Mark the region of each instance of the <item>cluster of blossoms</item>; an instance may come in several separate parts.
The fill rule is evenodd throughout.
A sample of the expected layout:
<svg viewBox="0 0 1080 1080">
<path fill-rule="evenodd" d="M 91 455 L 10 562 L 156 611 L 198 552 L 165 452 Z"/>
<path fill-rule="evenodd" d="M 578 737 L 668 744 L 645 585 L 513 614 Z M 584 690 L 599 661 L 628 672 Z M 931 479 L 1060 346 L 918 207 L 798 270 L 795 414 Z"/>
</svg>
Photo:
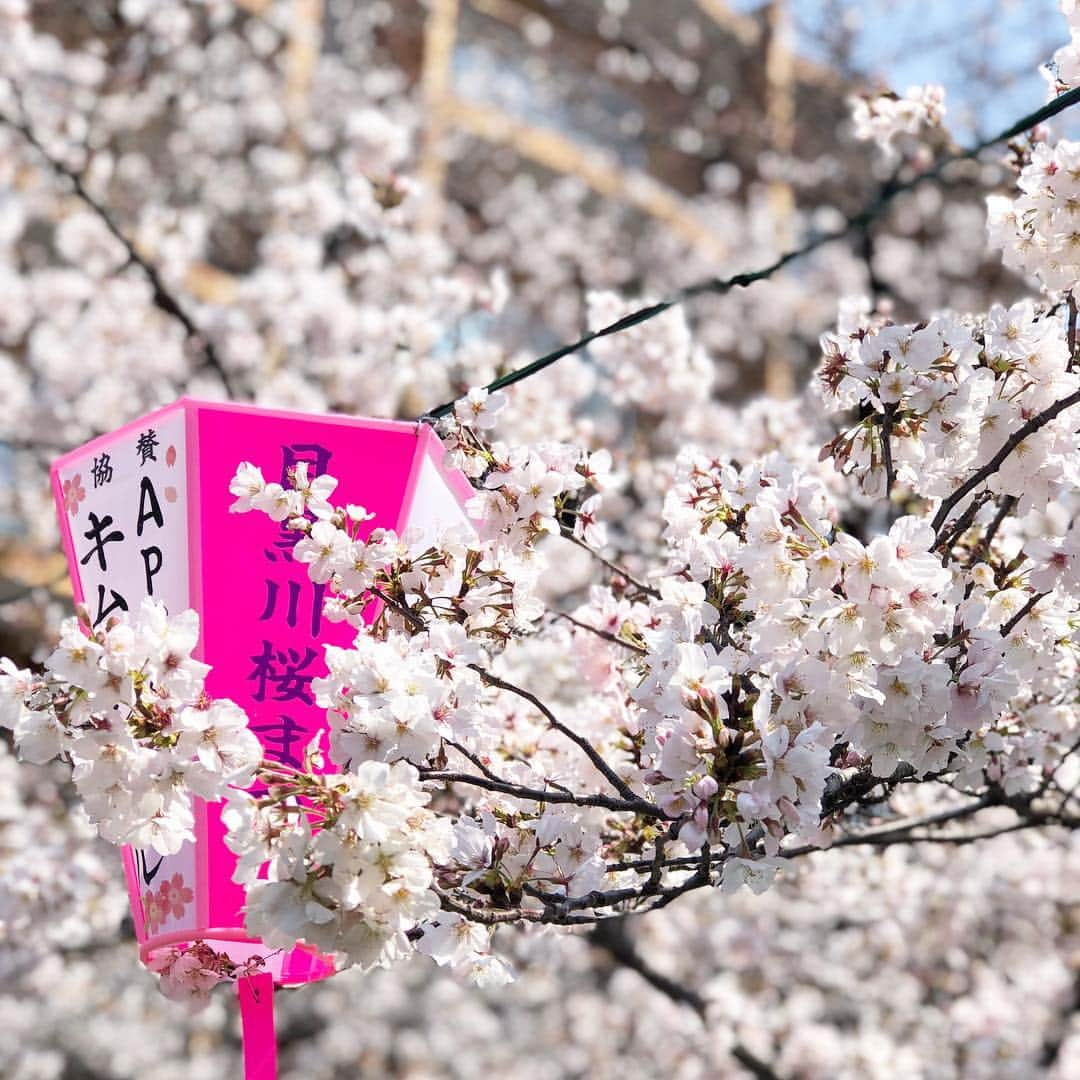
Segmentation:
<svg viewBox="0 0 1080 1080">
<path fill-rule="evenodd" d="M 890 156 L 898 153 L 895 143 L 900 136 L 915 136 L 924 128 L 940 127 L 945 114 L 943 86 L 935 84 L 910 87 L 903 96 L 890 92 L 852 98 L 851 103 L 855 137 L 861 140 L 873 141 Z"/>
<path fill-rule="evenodd" d="M 223 813 L 227 845 L 239 856 L 235 878 L 247 888 L 247 928 L 273 949 L 304 941 L 355 965 L 385 965 L 409 949 L 407 934 L 440 910 L 433 888 L 435 866 L 449 862 L 454 842 L 450 821 L 426 808 L 431 794 L 421 787 L 418 771 L 396 754 L 394 763 L 360 759 L 347 774 L 326 776 L 317 743 L 308 748 L 302 770 L 267 761 L 241 710 L 232 701 L 209 699 L 201 687 L 209 667 L 191 658 L 199 627 L 194 611 L 170 618 L 160 604 L 147 599 L 134 620 L 111 618 L 105 628 L 88 634 L 77 618 L 69 621 L 41 679 L 4 661 L 0 682 L 3 724 L 11 728 L 21 757 L 40 764 L 60 755 L 72 761 L 75 786 L 104 839 L 171 854 L 193 837 L 191 795 L 229 802 Z M 199 941 L 190 946 L 156 951 L 152 963 L 165 993 L 201 1006 L 216 983 L 240 976 L 227 955 Z M 178 874 L 147 895 L 143 910 L 150 930 L 170 911 L 178 918 L 194 897 Z M 485 934 L 473 933 L 469 962 L 488 983 L 503 971 L 501 963 L 483 949 Z M 246 791 L 258 779 L 266 794 Z M 465 966 L 459 946 L 452 960 Z M 435 958 L 447 962 L 442 945 Z M 415 687 L 402 683 L 404 696 Z"/>
<path fill-rule="evenodd" d="M 151 970 L 160 976 L 158 989 L 168 998 L 182 1003 L 194 1012 L 209 1004 L 209 993 L 219 984 L 249 977 L 261 969 L 265 962 L 266 956 L 257 955 L 238 964 L 232 961 L 227 954 L 213 949 L 206 941 L 198 940 L 188 945 L 166 947 L 155 951 L 147 962 Z"/>
<path fill-rule="evenodd" d="M 309 748 L 303 775 L 280 781 L 265 799 L 243 792 L 233 792 L 223 813 L 228 845 L 239 857 L 234 879 L 247 888 L 246 927 L 270 947 L 289 948 L 300 940 L 366 969 L 386 965 L 410 952 L 408 935 L 439 911 L 439 901 L 433 890 L 434 864 L 448 861 L 452 847 L 451 822 L 428 808 L 430 793 L 421 788 L 417 769 L 405 762 L 365 761 L 339 775 L 321 775 L 317 749 Z M 284 789 L 293 795 L 286 803 L 280 796 Z M 258 876 L 265 865 L 269 876 Z"/>
<path fill-rule="evenodd" d="M 1080 273 L 1080 143 L 1063 139 L 1053 144 L 1038 142 L 1017 178 L 1018 194 L 1014 197 L 995 195 L 988 198 L 988 228 L 991 246 L 1002 249 L 1004 265 L 1025 275 L 1037 278 L 1046 291 L 1054 293 L 1072 290 Z"/>
<path fill-rule="evenodd" d="M 505 395 L 475 388 L 456 406 L 453 420 L 444 424 L 449 464 L 459 468 L 481 489 L 465 508 L 473 520 L 482 524 L 487 549 L 504 557 L 527 550 L 533 562 L 532 549 L 540 538 L 567 532 L 591 546 L 602 547 L 607 534 L 599 517 L 602 493 L 611 485 L 612 455 L 606 450 L 591 452 L 570 443 L 540 442 L 529 447 L 485 440 L 505 402 Z"/>
<path fill-rule="evenodd" d="M 824 729 L 813 718 L 774 716 L 771 686 L 759 668 L 765 650 L 780 642 L 765 641 L 764 613 L 806 590 L 806 558 L 819 543 L 811 538 L 829 529 L 822 485 L 769 458 L 745 471 L 689 453 L 682 456 L 665 506 L 671 575 L 659 582 L 659 597 L 649 605 L 649 621 L 638 631 L 647 649 L 644 678 L 633 690 L 641 727 L 640 751 L 645 780 L 669 815 L 691 814 L 678 836 L 691 850 L 716 839 L 748 853 L 748 830 L 770 821 L 777 837 L 790 828 L 810 833 L 816 829 L 819 803 L 829 763 Z M 763 636 L 757 653 L 744 629 L 750 610 L 756 610 L 752 631 Z M 789 607 L 774 616 L 781 626 L 795 614 Z M 724 870 L 729 887 L 738 864 Z"/>
<path fill-rule="evenodd" d="M 589 350 L 609 379 L 611 400 L 617 405 L 633 407 L 649 417 L 663 417 L 673 412 L 687 411 L 708 400 L 732 375 L 724 366 L 714 362 L 693 336 L 683 311 L 677 308 L 669 310 L 646 325 L 632 327 L 596 341 Z M 588 325 L 594 330 L 610 325 L 634 310 L 648 306 L 653 300 L 638 297 L 631 306 L 621 295 L 606 291 L 590 293 L 587 298 Z M 664 379 L 655 377 L 658 370 L 664 370 Z"/>
<path fill-rule="evenodd" d="M 1016 436 L 1021 439 L 986 478 L 991 494 L 1017 498 L 1021 512 L 1052 502 L 1074 480 L 1073 445 L 1074 413 L 1069 409 L 1046 417 L 1037 430 L 1027 431 L 1024 425 L 1060 401 L 1068 402 L 1080 386 L 1080 377 L 1074 370 L 1064 325 L 1028 300 L 1007 308 L 997 305 L 981 320 L 946 314 L 916 325 L 873 323 L 859 317 L 844 319 L 836 332 L 822 337 L 824 359 L 817 376 L 821 397 L 830 412 L 859 409 L 862 419 L 830 442 L 828 451 L 843 471 L 856 476 L 863 491 L 874 497 L 885 494 L 890 479 L 911 493 L 929 501 L 948 499 L 967 477 L 994 462 Z"/>
<path fill-rule="evenodd" d="M 0 673 L 0 724 L 11 729 L 21 757 L 41 764 L 61 755 L 72 763 L 75 785 L 93 822 L 110 842 L 154 849 L 163 855 L 177 852 L 185 840 L 193 839 L 191 795 L 218 800 L 233 786 L 246 787 L 254 780 L 262 750 L 241 709 L 227 699 L 212 700 L 203 689 L 208 666 L 191 657 L 198 638 L 198 615 L 191 611 L 170 617 L 161 604 L 146 599 L 134 620 L 119 616 L 90 632 L 87 613 L 65 621 L 57 648 L 48 658 L 43 679 L 4 661 Z"/>
<path fill-rule="evenodd" d="M 485 442 L 481 435 L 500 400 L 475 390 L 458 404 L 457 414 L 478 425 L 473 429 L 453 420 L 448 429 L 450 456 L 484 485 L 467 508 L 486 527 L 483 537 L 458 529 L 444 532 L 434 547 L 421 548 L 416 538 L 379 529 L 366 532 L 369 516 L 359 507 L 338 508 L 316 520 L 297 514 L 288 521 L 300 536 L 293 552 L 313 581 L 330 586 L 327 614 L 349 620 L 359 631 L 351 648 L 326 647 L 327 676 L 312 683 L 318 704 L 326 708 L 332 757 L 349 772 L 389 768 L 438 778 L 451 759 L 467 766 L 498 760 L 507 783 L 547 785 L 523 760 L 548 725 L 520 717 L 515 725 L 492 686 L 500 681 L 487 667 L 507 643 L 535 629 L 545 609 L 535 590 L 545 562 L 534 546 L 540 538 L 565 532 L 583 543 L 597 535 L 596 495 L 582 496 L 605 485 L 611 456 L 552 444 L 519 450 Z M 594 836 L 587 839 L 578 819 L 543 811 L 524 813 L 510 789 L 509 797 L 496 793 L 454 823 L 453 852 L 439 871 L 446 883 L 505 889 L 509 881 L 534 875 L 585 891 L 597 883 Z M 477 946 L 488 934 L 445 911 L 420 944 L 438 960 L 460 967 L 467 942 L 473 974 L 488 981 L 499 976 L 499 961 Z M 237 511 L 272 506 L 256 488 L 256 467 L 245 462 L 233 482 Z M 563 753 L 551 775 L 580 771 L 582 765 Z"/>
<path fill-rule="evenodd" d="M 1010 790 L 1025 790 L 1064 752 L 1047 734 L 1048 723 L 1072 730 L 1056 705 L 1051 720 L 1035 721 L 1053 698 L 1048 672 L 1066 678 L 1068 656 L 1024 627 L 1028 667 L 1045 673 L 1037 695 L 1023 688 L 1011 620 L 1027 603 L 1029 587 L 988 548 L 982 568 L 943 561 L 930 513 L 1037 411 L 1075 389 L 1061 327 L 1022 306 L 993 312 L 982 326 L 948 316 L 921 327 L 866 326 L 826 340 L 821 380 L 836 409 L 861 407 L 865 420 L 833 441 L 825 451 L 873 497 L 897 482 L 924 507 L 866 542 L 838 528 L 842 510 L 822 476 L 796 467 L 776 452 L 744 467 L 688 452 L 678 460 L 665 507 L 668 568 L 648 585 L 627 580 L 621 598 L 601 591 L 574 613 L 582 672 L 611 718 L 589 737 L 629 812 L 634 800 L 671 826 L 665 841 L 688 853 L 715 843 L 724 854 L 724 887 L 768 885 L 785 837 L 827 843 L 826 785 L 858 771 L 887 780 L 902 763 L 920 778 L 951 768 L 977 788 L 984 773 Z M 500 869 L 499 887 L 520 892 L 529 879 L 541 903 L 628 878 L 606 862 L 654 849 L 648 812 L 635 826 L 579 806 L 568 841 L 550 813 L 516 810 L 512 826 L 502 819 L 516 791 L 576 777 L 572 792 L 597 779 L 565 752 L 534 759 L 531 770 L 511 765 L 532 729 L 524 716 L 515 735 L 492 716 L 494 679 L 484 665 L 541 614 L 529 574 L 491 592 L 490 561 L 497 552 L 517 565 L 538 563 L 537 542 L 554 533 L 584 482 L 597 483 L 608 466 L 559 446 L 510 450 L 482 437 L 492 425 L 484 391 L 472 391 L 445 430 L 452 457 L 483 487 L 473 509 L 490 527 L 488 539 L 448 537 L 421 553 L 384 531 L 360 539 L 363 511 L 339 509 L 317 522 L 295 517 L 297 559 L 336 593 L 328 608 L 362 613 L 375 597 L 385 602 L 373 635 L 362 629 L 352 649 L 328 649 L 330 678 L 317 684 L 339 762 L 410 761 L 433 777 L 470 780 L 447 769 L 447 760 L 475 766 L 509 790 L 472 792 L 456 831 L 484 829 L 486 870 Z M 997 495 L 1021 511 L 1063 489 L 1069 417 L 1045 426 L 1047 456 L 993 472 L 980 501 Z M 1065 567 L 1066 546 L 1045 552 L 1046 565 Z M 551 837 L 576 854 L 568 865 Z"/>
<path fill-rule="evenodd" d="M 557 819 L 519 825 L 490 816 L 494 806 L 453 823 L 425 808 L 430 795 L 418 786 L 465 743 L 487 757 L 501 749 L 498 717 L 485 711 L 484 662 L 544 614 L 534 590 L 543 564 L 532 548 L 538 538 L 560 531 L 559 518 L 573 516 L 580 536 L 592 536 L 593 499 L 579 498 L 587 485 L 601 487 L 611 457 L 558 446 L 538 447 L 526 454 L 484 442 L 480 434 L 502 402 L 477 390 L 457 405 L 476 429 L 457 424 L 454 456 L 487 485 L 470 509 L 487 522 L 491 535 L 484 540 L 451 531 L 433 547 L 418 549 L 417 538 L 369 528 L 370 515 L 360 506 L 333 508 L 326 501 L 336 481 L 294 471 L 289 489 L 265 483 L 256 465 L 243 462 L 233 480 L 234 512 L 258 510 L 285 522 L 299 534 L 292 554 L 315 582 L 331 588 L 325 612 L 333 619 L 346 619 L 359 630 L 352 648 L 326 647 L 327 676 L 312 683 L 317 703 L 327 709 L 331 754 L 344 773 L 336 778 L 293 777 L 305 811 L 234 795 L 226 813 L 231 845 L 241 856 L 238 873 L 248 888 L 247 927 L 270 943 L 284 945 L 300 938 L 366 967 L 387 963 L 408 950 L 408 935 L 438 912 L 438 919 L 421 930 L 420 950 L 487 983 L 507 976 L 501 962 L 489 952 L 489 931 L 440 908 L 431 889 L 434 866 L 448 885 L 507 875 L 525 842 L 517 834 L 549 833 L 542 846 L 552 848 L 571 839 Z M 533 848 L 532 858 L 521 856 L 519 870 L 561 869 L 566 881 L 575 874 L 573 859 L 556 859 Z M 253 879 L 267 859 L 271 863 L 268 883 Z M 371 627 L 364 626 L 373 601 L 380 609 Z"/>
<path fill-rule="evenodd" d="M 1080 385 L 1064 324 L 1025 301 L 1007 309 L 997 306 L 980 320 L 944 316 L 916 326 L 863 325 L 826 336 L 819 380 L 828 407 L 857 410 L 864 419 L 832 440 L 828 448 L 841 468 L 856 475 L 864 489 L 879 493 L 892 484 L 895 498 L 921 500 L 925 516 L 908 544 L 930 574 L 937 556 L 941 563 L 913 596 L 934 619 L 921 646 L 907 643 L 904 665 L 938 676 L 918 694 L 920 716 L 944 711 L 965 745 L 961 756 L 952 742 L 948 757 L 964 782 L 977 786 L 983 771 L 1008 788 L 1031 789 L 1041 768 L 1067 749 L 1067 739 L 1076 726 L 1072 688 L 1077 666 L 1071 631 L 1076 614 L 1073 556 L 1076 535 L 1068 526 L 1076 507 L 1075 429 L 1080 419 Z M 882 563 L 872 542 L 870 566 Z"/>
<path fill-rule="evenodd" d="M 480 488 L 468 507 L 484 531 L 448 530 L 425 548 L 418 537 L 371 529 L 364 507 L 331 503 L 337 481 L 295 467 L 286 484 L 266 483 L 258 466 L 242 462 L 231 484 L 235 512 L 258 511 L 296 532 L 293 556 L 328 593 L 327 614 L 357 628 L 353 645 L 326 648 L 327 675 L 311 686 L 326 714 L 336 772 L 328 774 L 317 739 L 299 769 L 264 761 L 237 707 L 202 694 L 205 666 L 191 659 L 197 623 L 147 602 L 134 627 L 120 620 L 89 636 L 72 620 L 50 662 L 51 684 L 11 668 L 3 684 L 19 748 L 36 761 L 67 751 L 89 811 L 109 839 L 172 850 L 190 834 L 186 792 L 230 800 L 223 818 L 247 896 L 246 927 L 273 949 L 306 942 L 367 970 L 418 949 L 489 984 L 509 975 L 477 913 L 493 902 L 527 921 L 549 921 L 618 899 L 674 894 L 694 883 L 766 889 L 794 841 L 823 847 L 842 823 L 837 793 L 849 780 L 890 781 L 902 766 L 916 780 L 951 771 L 962 788 L 1030 792 L 1060 764 L 1076 726 L 1069 689 L 1077 668 L 1067 633 L 1079 599 L 1075 533 L 1030 542 L 1007 516 L 1062 499 L 1070 485 L 1068 395 L 1080 393 L 1060 325 L 1024 304 L 977 321 L 945 316 L 918 327 L 866 322 L 825 338 L 820 384 L 833 409 L 858 409 L 864 419 L 832 440 L 823 453 L 871 495 L 908 499 L 914 511 L 858 539 L 825 475 L 771 451 L 744 465 L 688 450 L 677 458 L 665 502 L 664 567 L 642 581 L 622 572 L 615 590 L 597 589 L 568 619 L 588 697 L 569 706 L 572 724 L 510 680 L 547 611 L 539 593 L 544 542 L 567 536 L 585 548 L 602 542 L 596 495 L 610 483 L 611 456 L 556 443 L 517 448 L 486 440 L 501 399 L 472 390 L 443 427 L 450 456 Z M 188 981 L 196 993 L 208 986 L 214 966 L 176 958 L 168 971 L 210 973 Z M 1035 432 L 1020 430 L 1053 408 Z M 266 793 L 241 791 L 258 777 Z"/>
<path fill-rule="evenodd" d="M 1055 51 L 1052 61 L 1043 71 L 1055 92 L 1063 92 L 1080 84 L 1080 8 L 1075 0 L 1059 0 L 1060 9 L 1067 21 L 1071 42 Z"/>
</svg>

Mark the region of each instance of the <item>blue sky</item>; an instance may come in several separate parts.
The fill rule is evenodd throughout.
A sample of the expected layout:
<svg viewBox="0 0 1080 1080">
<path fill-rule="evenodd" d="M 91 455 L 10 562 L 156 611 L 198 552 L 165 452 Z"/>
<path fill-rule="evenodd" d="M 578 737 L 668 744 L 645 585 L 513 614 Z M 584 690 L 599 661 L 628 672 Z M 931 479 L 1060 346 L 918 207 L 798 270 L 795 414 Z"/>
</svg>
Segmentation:
<svg viewBox="0 0 1080 1080">
<path fill-rule="evenodd" d="M 956 135 L 990 134 L 1044 103 L 1048 87 L 1037 69 L 1069 36 L 1055 0 L 856 0 L 842 5 L 855 35 L 854 61 L 864 74 L 882 79 L 899 92 L 916 83 L 937 82 L 946 87 L 949 125 Z M 819 32 L 831 6 L 818 0 L 788 0 L 796 24 Z M 805 54 L 815 55 L 811 33 L 796 36 L 796 47 Z M 762 7 L 762 0 L 729 0 L 731 7 L 747 12 Z M 1008 82 L 988 94 L 985 74 L 991 72 Z"/>
</svg>

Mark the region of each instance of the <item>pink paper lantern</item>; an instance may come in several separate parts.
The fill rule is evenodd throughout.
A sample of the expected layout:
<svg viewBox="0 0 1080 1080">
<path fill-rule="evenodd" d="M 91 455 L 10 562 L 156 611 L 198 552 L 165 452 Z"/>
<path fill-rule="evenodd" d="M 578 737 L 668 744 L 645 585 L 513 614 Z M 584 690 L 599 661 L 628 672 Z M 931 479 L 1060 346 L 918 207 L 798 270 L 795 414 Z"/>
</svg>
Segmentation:
<svg viewBox="0 0 1080 1080">
<path fill-rule="evenodd" d="M 173 613 L 191 607 L 201 614 L 201 639 L 195 656 L 213 666 L 206 685 L 211 696 L 231 698 L 246 710 L 268 758 L 297 765 L 313 734 L 326 727 L 325 711 L 314 704 L 310 681 L 324 671 L 322 644 L 348 645 L 355 633 L 347 624 L 326 622 L 321 615 L 324 586 L 314 585 L 290 553 L 297 536 L 258 513 L 232 514 L 229 483 L 242 459 L 260 466 L 267 481 L 287 482 L 287 469 L 306 461 L 311 478 L 329 471 L 339 479 L 335 502 L 360 504 L 375 516 L 366 528 L 419 529 L 429 539 L 446 524 L 469 524 L 462 505 L 472 490 L 462 473 L 444 468 L 441 442 L 426 425 L 328 415 L 318 416 L 183 399 L 61 457 L 52 468 L 52 481 L 76 600 L 85 603 L 95 624 L 124 609 L 135 611 L 143 597 L 154 596 Z M 203 940 L 238 963 L 266 951 L 243 927 L 244 889 L 231 880 L 237 858 L 224 846 L 220 804 L 195 800 L 196 839 L 171 856 L 128 847 L 123 856 L 140 955 L 145 963 L 162 948 Z M 241 986 L 241 1003 L 258 1002 L 261 988 L 304 983 L 333 974 L 333 961 L 304 946 L 271 956 L 260 975 Z M 258 1052 L 249 1040 L 246 1054 Z"/>
</svg>

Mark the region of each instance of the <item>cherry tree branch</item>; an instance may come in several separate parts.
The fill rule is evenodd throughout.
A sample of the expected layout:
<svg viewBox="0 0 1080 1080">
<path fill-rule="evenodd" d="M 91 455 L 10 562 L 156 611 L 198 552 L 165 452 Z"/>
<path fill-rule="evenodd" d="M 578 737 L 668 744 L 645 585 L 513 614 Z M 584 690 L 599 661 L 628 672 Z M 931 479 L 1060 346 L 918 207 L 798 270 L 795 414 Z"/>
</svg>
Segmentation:
<svg viewBox="0 0 1080 1080">
<path fill-rule="evenodd" d="M 1061 1052 L 1069 1036 L 1073 1018 L 1080 1012 L 1080 970 L 1074 976 L 1071 991 L 1056 1021 L 1052 1026 L 1051 1032 L 1042 1044 L 1039 1065 L 1048 1072 L 1061 1058 Z"/>
<path fill-rule="evenodd" d="M 1004 624 L 1000 627 L 1000 633 L 1002 637 L 1008 637 L 1012 631 L 1034 608 L 1048 593 L 1046 592 L 1038 592 L 1033 594 L 1021 608 Z"/>
<path fill-rule="evenodd" d="M 1073 370 L 1077 359 L 1077 329 L 1078 307 L 1072 291 L 1067 292 L 1066 300 L 1068 309 L 1067 334 L 1067 339 L 1069 355 L 1068 369 Z"/>
<path fill-rule="evenodd" d="M 649 871 L 649 879 L 635 885 L 605 890 L 594 890 L 579 896 L 554 895 L 526 882 L 523 893 L 541 903 L 542 910 L 521 907 L 493 909 L 468 902 L 446 891 L 438 891 L 444 908 L 486 925 L 523 921 L 564 925 L 595 925 L 615 917 L 604 912 L 614 908 L 630 909 L 642 913 L 663 908 L 686 893 L 715 884 L 714 865 L 720 867 L 737 853 L 734 849 L 715 851 L 706 844 L 699 855 L 662 860 L 644 859 L 608 865 L 608 872 L 632 870 Z M 1000 793 L 989 793 L 982 798 L 926 816 L 894 822 L 837 838 L 830 846 L 806 845 L 781 850 L 780 857 L 790 860 L 847 846 L 888 846 L 936 843 L 960 846 L 1034 828 L 1057 826 L 1073 831 L 1080 829 L 1080 816 L 1065 815 L 1060 809 L 1036 810 L 1022 800 L 1004 798 Z M 1013 821 L 977 831 L 925 833 L 921 830 L 972 818 L 990 807 L 1009 806 L 1017 816 Z M 696 867 L 695 872 L 677 885 L 661 885 L 661 871 L 685 871 Z"/>
<path fill-rule="evenodd" d="M 654 818 L 665 818 L 664 813 L 658 807 L 637 795 L 608 764 L 591 743 L 558 720 L 550 708 L 533 693 L 501 678 L 479 664 L 472 663 L 467 666 L 476 672 L 486 684 L 511 693 L 526 701 L 539 711 L 553 728 L 575 743 L 585 754 L 596 768 L 635 812 Z M 426 631 L 428 627 L 424 620 L 413 611 L 378 588 L 370 588 L 369 592 L 403 617 L 416 631 Z"/>
<path fill-rule="evenodd" d="M 896 479 L 895 469 L 893 461 L 891 443 L 892 425 L 894 406 L 886 405 L 882 414 L 881 437 L 884 464 L 886 473 L 886 501 L 890 500 Z"/>
<path fill-rule="evenodd" d="M 617 576 L 622 578 L 641 592 L 659 600 L 660 594 L 657 589 L 639 580 L 623 567 L 610 560 L 568 531 L 563 531 L 561 535 L 575 545 L 586 551 L 596 560 Z"/>
<path fill-rule="evenodd" d="M 1008 514 L 1014 509 L 1018 501 L 1015 496 L 1008 495 L 1001 498 L 997 512 L 987 528 L 979 543 L 981 549 L 988 552 L 994 538 Z"/>
<path fill-rule="evenodd" d="M 691 1008 L 704 1020 L 707 1012 L 707 1002 L 699 993 L 658 972 L 646 963 L 634 947 L 626 920 L 622 918 L 611 918 L 599 923 L 589 932 L 588 940 L 603 951 L 620 965 L 635 972 L 648 983 L 673 1001 Z"/>
<path fill-rule="evenodd" d="M 618 965 L 632 971 L 652 987 L 676 1003 L 691 1008 L 704 1022 L 707 1018 L 708 1003 L 698 992 L 659 972 L 646 961 L 635 948 L 625 918 L 611 918 L 596 924 L 589 934 L 589 942 L 600 949 Z M 739 1042 L 732 1047 L 731 1054 L 756 1080 L 779 1080 L 778 1073 Z"/>
<path fill-rule="evenodd" d="M 943 552 L 943 564 L 947 565 L 949 560 L 952 547 L 968 529 L 971 525 L 980 509 L 991 496 L 991 492 L 983 492 L 971 501 L 963 513 L 953 520 L 952 526 L 936 545 Z"/>
<path fill-rule="evenodd" d="M 939 534 L 953 508 L 977 487 L 998 471 L 1003 463 L 1024 440 L 1041 429 L 1063 412 L 1080 402 L 1080 389 L 1060 400 L 1030 419 L 1014 432 L 988 462 L 969 476 L 955 491 L 944 499 L 931 523 L 935 534 Z"/>
<path fill-rule="evenodd" d="M 419 768 L 422 780 L 452 784 L 464 784 L 508 795 L 522 800 L 542 803 L 597 807 L 619 812 L 642 813 L 641 800 L 629 801 L 599 794 L 584 795 L 566 791 L 529 788 L 495 778 L 445 770 Z M 658 807 L 648 804 L 653 812 L 648 816 L 659 816 Z"/>
<path fill-rule="evenodd" d="M 665 818 L 663 812 L 654 804 L 638 796 L 615 772 L 591 743 L 561 722 L 548 707 L 535 694 L 503 679 L 477 664 L 469 664 L 470 668 L 478 673 L 487 684 L 514 694 L 529 703 L 541 713 L 552 727 L 576 744 L 585 754 L 594 766 L 626 801 L 633 806 L 638 813 L 655 818 Z"/>
<path fill-rule="evenodd" d="M 0 122 L 18 132 L 41 156 L 55 175 L 67 181 L 81 200 L 101 221 L 110 233 L 125 249 L 129 263 L 139 268 L 151 286 L 153 304 L 180 324 L 189 340 L 201 350 L 205 366 L 214 369 L 230 396 L 235 396 L 237 390 L 222 362 L 213 343 L 197 325 L 177 296 L 173 294 L 163 280 L 156 266 L 143 256 L 116 222 L 110 210 L 87 189 L 81 174 L 50 154 L 27 121 L 18 120 L 0 111 Z"/>
<path fill-rule="evenodd" d="M 554 618 L 560 618 L 570 623 L 578 629 L 588 632 L 613 644 L 642 655 L 647 655 L 648 650 L 642 646 L 626 640 L 608 631 L 590 625 L 563 611 L 556 611 L 551 613 Z"/>
<path fill-rule="evenodd" d="M 790 250 L 757 271 L 739 273 L 726 278 L 711 278 L 683 288 L 669 297 L 625 315 L 608 325 L 586 333 L 576 341 L 562 346 L 511 372 L 494 380 L 485 388 L 489 391 L 496 391 L 528 378 L 561 359 L 582 350 L 595 341 L 641 324 L 695 297 L 707 294 L 722 295 L 767 279 L 787 265 L 828 244 L 862 232 L 871 223 L 881 217 L 899 195 L 913 190 L 930 181 L 942 182 L 944 173 L 952 164 L 977 158 L 986 149 L 1012 138 L 1040 124 L 1080 102 L 1080 88 L 1074 88 L 1021 118 L 1004 130 L 968 148 L 943 157 L 930 169 L 902 183 L 886 182 L 876 196 L 858 213 L 847 219 L 836 229 L 811 236 L 801 247 Z M 455 405 L 453 400 L 426 412 L 423 419 L 437 419 L 450 413 Z"/>
</svg>

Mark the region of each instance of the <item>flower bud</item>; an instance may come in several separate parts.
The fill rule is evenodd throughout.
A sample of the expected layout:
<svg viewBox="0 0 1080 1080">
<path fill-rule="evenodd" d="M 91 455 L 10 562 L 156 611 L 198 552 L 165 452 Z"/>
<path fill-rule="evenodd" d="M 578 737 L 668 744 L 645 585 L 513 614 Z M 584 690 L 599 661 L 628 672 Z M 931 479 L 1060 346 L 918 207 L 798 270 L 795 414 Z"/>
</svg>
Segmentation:
<svg viewBox="0 0 1080 1080">
<path fill-rule="evenodd" d="M 697 780 L 693 785 L 691 790 L 695 796 L 702 800 L 709 800 L 719 791 L 719 785 L 715 778 L 710 775 L 706 775 Z"/>
</svg>

